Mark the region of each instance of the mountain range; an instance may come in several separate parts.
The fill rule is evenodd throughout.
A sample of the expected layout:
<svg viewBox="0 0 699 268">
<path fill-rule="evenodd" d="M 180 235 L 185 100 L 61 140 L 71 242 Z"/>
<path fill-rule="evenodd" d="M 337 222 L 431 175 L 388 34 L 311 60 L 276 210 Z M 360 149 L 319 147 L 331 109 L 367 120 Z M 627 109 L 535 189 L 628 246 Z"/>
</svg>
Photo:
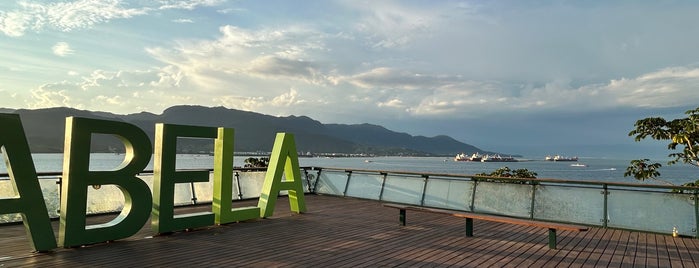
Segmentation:
<svg viewBox="0 0 699 268">
<path fill-rule="evenodd" d="M 324 124 L 305 116 L 295 116 L 279 117 L 221 107 L 187 106 L 187 105 L 170 107 L 161 114 L 156 114 L 144 112 L 124 115 L 102 112 L 80 110 L 71 108 L 19 109 L 0 109 L 1 113 L 15 113 L 20 115 L 32 153 L 48 153 L 63 152 L 63 147 L 66 117 L 73 116 L 127 122 L 140 127 L 153 141 L 155 124 L 160 123 L 217 127 L 229 127 L 235 129 L 235 152 L 267 152 L 271 151 L 276 133 L 281 132 L 294 133 L 298 151 L 316 154 L 328 154 L 333 153 L 346 154 L 433 156 L 452 156 L 460 152 L 469 153 L 490 153 L 468 144 L 463 143 L 445 135 L 432 137 L 418 136 L 392 131 L 378 125 L 368 124 Z M 213 148 L 213 140 L 205 139 L 179 138 L 177 152 L 186 153 L 195 153 L 210 152 Z M 93 135 L 91 147 L 92 152 L 123 152 L 124 148 L 120 141 L 111 135 Z"/>
</svg>

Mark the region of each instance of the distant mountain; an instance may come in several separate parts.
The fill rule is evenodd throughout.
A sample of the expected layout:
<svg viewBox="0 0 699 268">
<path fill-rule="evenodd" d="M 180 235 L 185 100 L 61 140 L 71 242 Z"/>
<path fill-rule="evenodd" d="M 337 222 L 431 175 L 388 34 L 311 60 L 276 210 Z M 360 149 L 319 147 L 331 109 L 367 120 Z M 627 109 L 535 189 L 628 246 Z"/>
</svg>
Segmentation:
<svg viewBox="0 0 699 268">
<path fill-rule="evenodd" d="M 276 117 L 262 114 L 219 107 L 185 106 L 174 106 L 167 109 L 161 114 L 143 112 L 134 114 L 120 115 L 104 112 L 96 112 L 66 108 L 54 108 L 30 110 L 24 109 L 14 110 L 1 108 L 0 111 L 17 113 L 21 116 L 32 152 L 63 152 L 65 117 L 74 116 L 127 122 L 142 128 L 152 140 L 156 123 L 178 124 L 199 126 L 228 127 L 235 129 L 235 151 L 258 151 L 266 152 L 271 151 L 276 132 L 289 132 L 295 135 L 298 150 L 302 152 L 389 155 L 454 155 L 459 152 L 472 153 L 477 152 L 488 153 L 474 146 L 460 142 L 448 136 L 438 136 L 434 137 L 414 136 L 389 130 L 381 126 L 369 124 L 348 125 L 344 124 L 324 124 L 305 116 Z M 94 135 L 91 147 L 94 152 L 123 151 L 123 145 L 115 138 L 108 135 Z M 178 143 L 178 152 L 210 152 L 213 148 L 213 141 L 206 139 L 180 139 Z"/>
</svg>

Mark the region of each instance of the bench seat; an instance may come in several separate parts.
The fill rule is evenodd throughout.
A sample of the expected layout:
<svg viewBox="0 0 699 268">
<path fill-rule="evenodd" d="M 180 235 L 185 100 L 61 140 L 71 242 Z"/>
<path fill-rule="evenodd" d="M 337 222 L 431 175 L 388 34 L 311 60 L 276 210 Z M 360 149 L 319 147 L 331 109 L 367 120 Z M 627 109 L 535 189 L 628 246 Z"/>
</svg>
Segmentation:
<svg viewBox="0 0 699 268">
<path fill-rule="evenodd" d="M 484 214 L 442 209 L 416 206 L 397 204 L 386 203 L 382 206 L 392 208 L 399 209 L 399 219 L 402 226 L 406 226 L 406 211 L 409 210 L 432 213 L 442 214 L 466 219 L 466 236 L 470 237 L 473 236 L 473 219 L 512 224 L 545 228 L 549 229 L 549 247 L 552 249 L 556 249 L 556 230 L 577 231 L 587 231 L 590 227 L 579 225 L 550 222 L 528 219 L 523 219 L 504 216 Z"/>
</svg>

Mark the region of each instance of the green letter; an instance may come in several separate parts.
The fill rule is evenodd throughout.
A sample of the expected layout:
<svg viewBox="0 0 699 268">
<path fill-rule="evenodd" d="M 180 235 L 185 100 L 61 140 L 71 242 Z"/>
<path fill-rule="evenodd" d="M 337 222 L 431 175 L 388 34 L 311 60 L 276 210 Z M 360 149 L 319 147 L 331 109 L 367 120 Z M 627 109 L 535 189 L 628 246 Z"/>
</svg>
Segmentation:
<svg viewBox="0 0 699 268">
<path fill-rule="evenodd" d="M 193 213 L 174 216 L 174 195 L 176 183 L 205 182 L 209 182 L 209 172 L 205 170 L 199 171 L 176 171 L 176 149 L 178 137 L 211 138 L 216 138 L 216 128 L 165 124 L 156 124 L 155 150 L 153 192 L 152 219 L 152 229 L 157 234 L 161 234 L 185 229 L 201 227 L 213 225 L 214 221 L 214 214 L 210 212 Z"/>
<path fill-rule="evenodd" d="M 26 232 L 29 238 L 31 247 L 36 251 L 47 251 L 56 248 L 55 236 L 49 220 L 47 208 L 42 195 L 35 168 L 20 118 L 18 114 L 0 114 L 0 144 L 8 172 L 17 198 L 0 198 L 0 214 L 21 213 Z"/>
<path fill-rule="evenodd" d="M 298 213 L 306 212 L 304 195 L 295 143 L 293 134 L 283 133 L 278 133 L 276 137 L 269 165 L 258 204 L 261 217 L 270 217 L 273 213 L 275 204 L 278 193 L 282 190 L 288 190 L 289 199 L 291 210 Z M 283 171 L 286 181 L 281 181 L 282 175 Z"/>
<path fill-rule="evenodd" d="M 227 128 L 218 128 L 218 136 L 215 142 L 214 167 L 214 176 L 213 211 L 215 214 L 215 224 L 222 224 L 258 218 L 260 217 L 260 211 L 259 207 L 247 207 L 232 209 L 233 166 L 234 146 L 234 130 Z"/>
<path fill-rule="evenodd" d="M 152 200 L 150 190 L 144 181 L 136 177 L 149 163 L 152 152 L 152 146 L 148 136 L 139 128 L 129 123 L 84 118 L 70 117 L 66 119 L 66 127 L 61 208 L 59 242 L 63 247 L 70 247 L 119 239 L 128 237 L 139 231 L 147 221 Z M 114 184 L 121 190 L 125 199 L 124 207 L 119 215 L 112 221 L 102 224 L 86 226 L 86 210 L 87 188 L 92 185 L 107 185 Z M 124 143 L 126 150 L 125 158 L 119 169 L 111 171 L 89 171 L 91 135 L 94 133 L 111 134 L 116 136 Z"/>
</svg>

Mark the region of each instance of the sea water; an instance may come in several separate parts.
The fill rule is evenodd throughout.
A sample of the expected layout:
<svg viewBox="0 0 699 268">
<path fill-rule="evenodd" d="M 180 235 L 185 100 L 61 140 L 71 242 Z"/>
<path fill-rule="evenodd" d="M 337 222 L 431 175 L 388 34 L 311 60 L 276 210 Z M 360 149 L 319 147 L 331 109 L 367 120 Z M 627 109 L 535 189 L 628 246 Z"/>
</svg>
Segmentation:
<svg viewBox="0 0 699 268">
<path fill-rule="evenodd" d="M 590 158 L 581 158 L 576 162 L 553 162 L 540 159 L 533 159 L 516 162 L 458 162 L 449 157 L 309 157 L 300 157 L 299 162 L 300 166 L 387 171 L 400 171 L 428 173 L 471 175 L 481 173 L 489 173 L 501 167 L 508 167 L 512 169 L 525 169 L 537 173 L 538 178 L 630 183 L 642 183 L 631 177 L 623 177 L 630 160 L 626 159 Z M 662 164 L 660 179 L 676 184 L 691 182 L 699 179 L 699 168 L 686 164 L 667 165 L 667 160 L 652 160 Z M 196 154 L 181 154 L 176 156 L 176 169 L 213 169 L 213 156 Z M 91 154 L 90 165 L 90 170 L 113 170 L 118 168 L 124 160 L 124 154 L 102 153 Z M 61 172 L 63 163 L 63 154 L 32 154 L 33 161 L 38 172 Z M 249 156 L 235 156 L 233 166 L 240 167 L 244 166 L 244 160 Z M 0 174 L 7 173 L 5 163 L 0 163 Z M 153 164 L 152 159 L 145 170 L 153 170 Z M 651 180 L 643 183 L 662 184 L 658 181 Z M 587 165 L 583 167 L 570 166 L 574 163 Z"/>
</svg>

